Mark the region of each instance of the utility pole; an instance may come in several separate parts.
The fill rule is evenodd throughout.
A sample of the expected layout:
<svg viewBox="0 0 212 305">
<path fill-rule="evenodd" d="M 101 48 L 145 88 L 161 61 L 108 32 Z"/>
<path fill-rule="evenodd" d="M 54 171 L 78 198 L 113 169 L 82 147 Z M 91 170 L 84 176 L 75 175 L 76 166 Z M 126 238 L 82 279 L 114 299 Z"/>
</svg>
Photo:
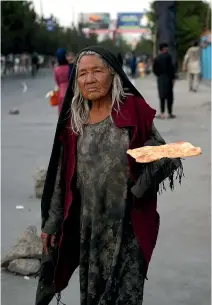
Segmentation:
<svg viewBox="0 0 212 305">
<path fill-rule="evenodd" d="M 42 20 L 44 16 L 43 11 L 43 4 L 42 0 L 40 0 L 40 10 L 41 18 Z"/>
<path fill-rule="evenodd" d="M 72 6 L 72 27 L 76 26 L 75 25 L 75 8 L 73 4 Z"/>
<path fill-rule="evenodd" d="M 152 35 L 153 43 L 153 58 L 156 58 L 157 54 L 157 35 L 155 31 L 154 32 Z"/>
<path fill-rule="evenodd" d="M 157 25 L 157 44 L 163 43 L 166 42 L 169 46 L 169 50 L 172 56 L 172 57 L 176 72 L 177 72 L 178 66 L 177 54 L 176 35 L 176 1 L 156 1 L 156 5 Z"/>
<path fill-rule="evenodd" d="M 113 41 L 116 46 L 117 31 L 117 21 L 116 19 L 114 23 L 113 36 Z"/>
</svg>

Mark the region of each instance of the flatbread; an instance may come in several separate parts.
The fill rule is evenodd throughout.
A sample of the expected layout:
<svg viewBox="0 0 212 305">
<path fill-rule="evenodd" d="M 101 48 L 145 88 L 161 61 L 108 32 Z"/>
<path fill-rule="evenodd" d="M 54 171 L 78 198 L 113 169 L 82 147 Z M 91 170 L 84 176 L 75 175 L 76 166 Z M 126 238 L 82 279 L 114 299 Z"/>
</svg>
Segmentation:
<svg viewBox="0 0 212 305">
<path fill-rule="evenodd" d="M 157 146 L 146 146 L 127 151 L 127 153 L 135 159 L 136 159 L 136 162 L 141 163 L 149 163 L 154 161 L 159 160 L 162 158 L 182 158 L 200 155 L 201 153 L 201 149 L 202 148 L 193 146 L 192 143 L 180 141 L 182 142 L 171 143 L 163 145 Z"/>
</svg>

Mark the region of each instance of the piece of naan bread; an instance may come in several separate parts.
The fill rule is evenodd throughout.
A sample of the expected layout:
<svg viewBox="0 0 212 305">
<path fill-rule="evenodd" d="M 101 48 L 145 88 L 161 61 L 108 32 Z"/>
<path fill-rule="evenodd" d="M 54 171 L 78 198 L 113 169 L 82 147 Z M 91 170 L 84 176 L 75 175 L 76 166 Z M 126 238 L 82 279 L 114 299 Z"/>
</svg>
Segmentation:
<svg viewBox="0 0 212 305">
<path fill-rule="evenodd" d="M 127 150 L 127 154 L 128 154 L 134 158 L 139 163 L 149 163 L 154 161 L 159 160 L 162 158 L 182 158 L 200 155 L 202 153 L 200 147 L 196 147 L 194 146 L 190 143 L 181 141 L 182 142 L 171 143 L 163 145 L 157 146 L 145 146 L 143 147 L 130 150 Z"/>
</svg>

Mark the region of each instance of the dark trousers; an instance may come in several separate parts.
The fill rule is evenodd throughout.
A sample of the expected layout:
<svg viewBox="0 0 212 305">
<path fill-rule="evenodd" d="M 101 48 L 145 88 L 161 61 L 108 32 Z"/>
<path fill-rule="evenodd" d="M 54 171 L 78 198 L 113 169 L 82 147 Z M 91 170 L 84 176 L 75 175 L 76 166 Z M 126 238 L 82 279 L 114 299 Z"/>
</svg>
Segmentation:
<svg viewBox="0 0 212 305">
<path fill-rule="evenodd" d="M 131 70 L 131 77 L 134 78 L 136 77 L 136 67 L 132 67 Z"/>
<path fill-rule="evenodd" d="M 165 112 L 166 104 L 167 102 L 167 107 L 169 115 L 173 114 L 172 113 L 173 103 L 173 90 L 171 90 L 167 97 L 168 98 L 161 98 L 160 101 L 160 110 L 162 114 Z"/>
</svg>

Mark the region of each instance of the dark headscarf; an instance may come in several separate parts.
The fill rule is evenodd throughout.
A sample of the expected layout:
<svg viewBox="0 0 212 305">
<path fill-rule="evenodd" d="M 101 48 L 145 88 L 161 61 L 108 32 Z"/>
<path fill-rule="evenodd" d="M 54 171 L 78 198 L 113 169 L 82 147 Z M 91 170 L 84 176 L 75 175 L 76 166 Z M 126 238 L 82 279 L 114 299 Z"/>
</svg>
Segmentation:
<svg viewBox="0 0 212 305">
<path fill-rule="evenodd" d="M 123 66 L 123 58 L 121 53 L 118 53 L 117 58 L 121 66 Z"/>
<path fill-rule="evenodd" d="M 74 66 L 74 63 L 70 63 L 69 66 L 69 71 L 68 78 L 70 79 Z"/>
<path fill-rule="evenodd" d="M 57 50 L 56 54 L 57 60 L 59 65 L 68 65 L 68 62 L 66 58 L 67 52 L 64 48 L 61 48 Z"/>
<path fill-rule="evenodd" d="M 116 56 L 109 51 L 101 47 L 97 46 L 91 46 L 84 49 L 80 52 L 76 58 L 73 68 L 68 87 L 66 93 L 66 95 L 64 99 L 63 106 L 59 120 L 59 122 L 64 122 L 67 113 L 70 108 L 70 100 L 72 100 L 74 94 L 73 91 L 73 86 L 75 78 L 76 72 L 76 65 L 78 61 L 78 59 L 81 53 L 88 51 L 92 51 L 100 55 L 109 65 L 120 77 L 122 81 L 124 89 L 136 96 L 141 97 L 143 96 L 140 93 L 133 85 L 130 81 L 128 77 L 125 73 Z"/>
</svg>

